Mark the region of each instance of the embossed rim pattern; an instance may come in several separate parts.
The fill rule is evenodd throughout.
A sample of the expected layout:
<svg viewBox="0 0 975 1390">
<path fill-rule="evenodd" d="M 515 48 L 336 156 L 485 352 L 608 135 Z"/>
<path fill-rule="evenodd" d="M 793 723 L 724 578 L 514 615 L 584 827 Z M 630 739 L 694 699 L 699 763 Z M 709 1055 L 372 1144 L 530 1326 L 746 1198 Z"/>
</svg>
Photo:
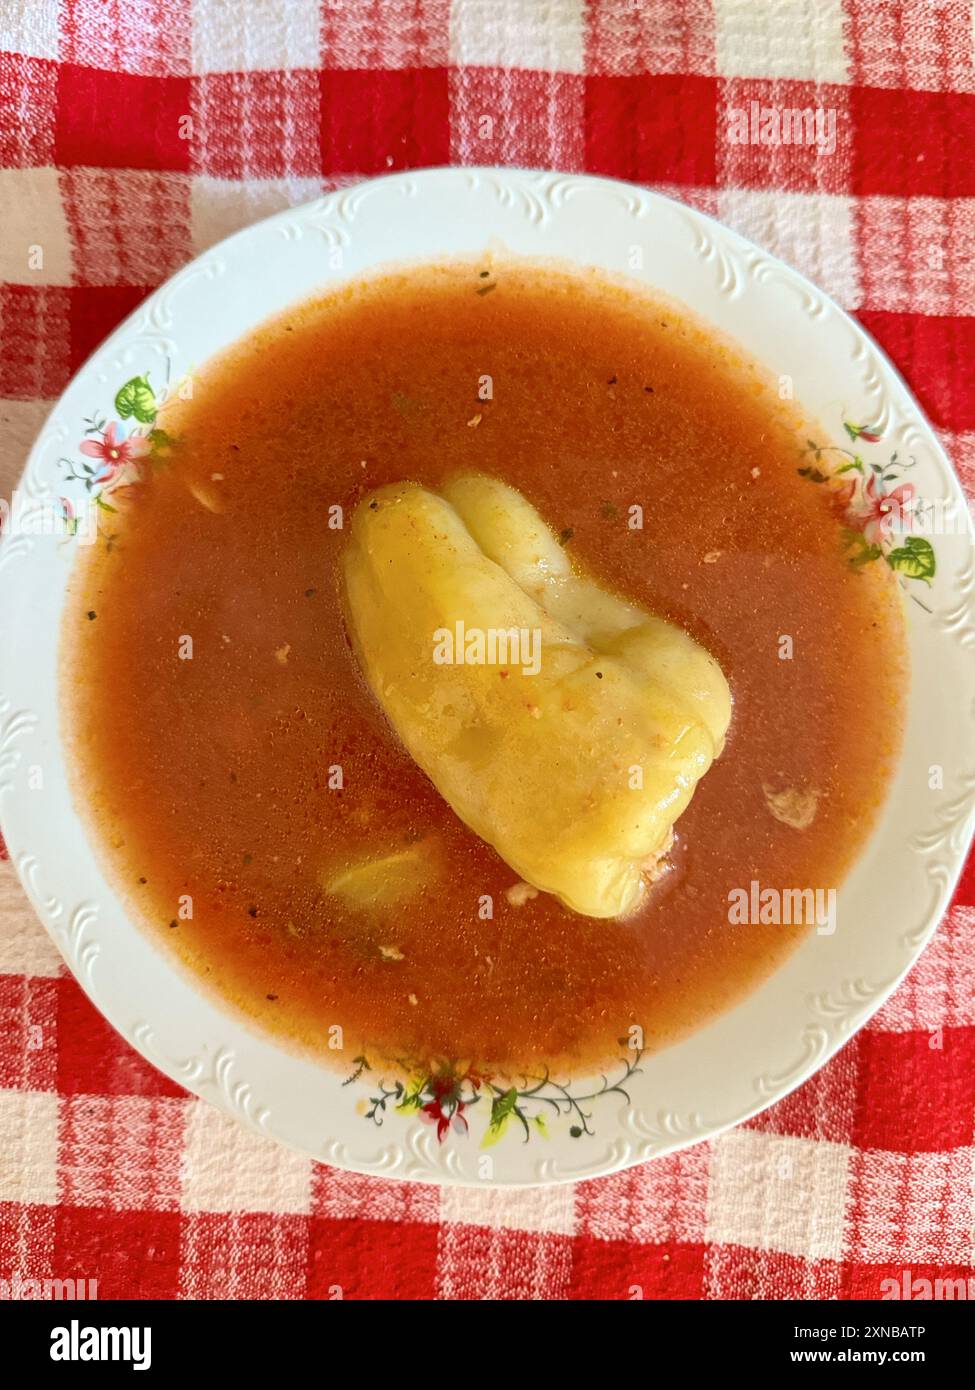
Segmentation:
<svg viewBox="0 0 975 1390">
<path fill-rule="evenodd" d="M 905 750 L 878 827 L 839 893 L 836 936 L 807 938 L 782 967 L 744 1002 L 685 1041 L 645 1060 L 625 1099 L 614 1096 L 594 1118 L 595 1134 L 574 1138 L 556 1127 L 548 1141 L 507 1139 L 492 1150 L 489 1172 L 480 1147 L 489 1108 L 470 1110 L 471 1133 L 438 1143 L 434 1129 L 411 1116 L 390 1113 L 380 1129 L 363 1119 L 341 1077 L 285 1050 L 218 1007 L 132 923 L 95 861 L 70 797 L 60 738 L 56 687 L 59 620 L 74 549 L 69 544 L 8 529 L 0 546 L 0 815 L 12 857 L 30 900 L 83 988 L 118 1031 L 167 1075 L 260 1132 L 330 1164 L 387 1177 L 477 1185 L 545 1184 L 594 1177 L 699 1141 L 751 1116 L 808 1078 L 869 1018 L 911 966 L 939 921 L 964 860 L 975 820 L 975 554 L 971 533 L 940 538 L 929 614 L 908 605 L 912 676 Z M 840 418 L 872 422 L 890 445 L 918 459 L 913 478 L 923 496 L 965 504 L 961 488 L 933 432 L 892 365 L 853 320 L 810 282 L 736 233 L 682 204 L 626 184 L 586 176 L 455 167 L 368 180 L 260 222 L 204 253 L 149 298 L 82 368 L 59 401 L 31 452 L 19 489 L 26 508 L 47 506 L 60 492 L 58 463 L 94 402 L 110 402 L 118 383 L 151 367 L 156 381 L 182 375 L 287 303 L 383 263 L 472 252 L 500 243 L 516 254 L 556 257 L 630 276 L 685 302 L 777 372 L 791 375 L 804 406 L 834 434 Z M 944 768 L 944 790 L 929 790 L 929 768 Z M 634 248 L 642 250 L 644 270 L 634 269 Z"/>
</svg>

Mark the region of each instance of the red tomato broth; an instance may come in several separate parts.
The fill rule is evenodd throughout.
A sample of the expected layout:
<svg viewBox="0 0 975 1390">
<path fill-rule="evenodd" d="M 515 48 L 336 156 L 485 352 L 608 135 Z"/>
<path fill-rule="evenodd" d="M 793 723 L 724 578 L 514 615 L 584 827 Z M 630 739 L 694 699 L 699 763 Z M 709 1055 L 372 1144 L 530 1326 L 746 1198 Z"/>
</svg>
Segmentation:
<svg viewBox="0 0 975 1390">
<path fill-rule="evenodd" d="M 581 1071 L 611 1058 L 634 1023 L 653 1049 L 689 1032 L 751 990 L 793 950 L 807 928 L 728 924 L 728 892 L 735 887 L 835 887 L 868 834 L 900 745 L 905 666 L 900 595 L 884 564 L 855 571 L 844 562 L 826 492 L 798 475 L 807 438 L 825 438 L 738 350 L 686 315 L 600 278 L 513 262 L 411 269 L 356 283 L 287 312 L 209 364 L 194 382 L 193 400 L 167 403 L 159 422 L 175 442 L 170 460 L 130 490 L 79 567 L 65 621 L 63 700 L 76 792 L 110 877 L 137 917 L 211 989 L 278 1035 L 348 1068 L 357 1052 L 403 1059 L 464 1059 L 485 1069 L 548 1065 Z M 495 473 L 527 494 L 590 574 L 688 630 L 720 660 L 736 700 L 729 744 L 680 820 L 674 866 L 631 920 L 606 922 L 575 916 L 545 894 L 515 908 L 504 897 L 517 876 L 458 820 L 400 745 L 355 666 L 342 617 L 337 564 L 346 532 L 328 528 L 329 506 L 351 510 L 373 486 L 408 478 L 433 486 L 458 469 Z M 435 888 L 372 921 L 325 894 L 322 878 L 336 865 L 421 840 L 437 845 L 445 869 Z M 769 814 L 765 783 L 820 792 L 814 824 L 799 832 Z M 627 525 L 632 504 L 644 507 L 643 530 Z M 192 636 L 192 660 L 178 659 L 180 636 Z M 493 378 L 493 400 L 477 395 L 483 373 Z M 793 659 L 779 659 L 781 635 L 794 639 Z M 343 1028 L 343 1050 L 326 1047 L 333 1026 Z M 493 920 L 478 915 L 485 894 L 493 898 Z M 344 787 L 329 788 L 329 769 L 339 765 Z M 177 912 L 184 894 L 192 897 L 192 921 Z"/>
</svg>

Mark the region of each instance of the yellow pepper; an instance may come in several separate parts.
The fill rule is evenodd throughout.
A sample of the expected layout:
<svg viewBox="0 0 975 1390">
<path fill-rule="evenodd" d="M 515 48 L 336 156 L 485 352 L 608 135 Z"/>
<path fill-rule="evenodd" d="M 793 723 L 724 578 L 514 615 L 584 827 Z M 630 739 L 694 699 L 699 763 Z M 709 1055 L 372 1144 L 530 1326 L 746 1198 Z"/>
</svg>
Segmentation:
<svg viewBox="0 0 975 1390">
<path fill-rule="evenodd" d="M 583 915 L 613 917 L 633 912 L 699 780 L 722 749 L 731 713 L 731 693 L 717 662 L 684 631 L 617 597 L 574 569 L 563 547 L 523 495 L 499 481 L 478 475 L 455 478 L 438 494 L 411 482 L 382 487 L 356 508 L 343 567 L 347 611 L 355 649 L 370 686 L 407 749 L 461 819 L 493 847 L 521 878 Z"/>
</svg>

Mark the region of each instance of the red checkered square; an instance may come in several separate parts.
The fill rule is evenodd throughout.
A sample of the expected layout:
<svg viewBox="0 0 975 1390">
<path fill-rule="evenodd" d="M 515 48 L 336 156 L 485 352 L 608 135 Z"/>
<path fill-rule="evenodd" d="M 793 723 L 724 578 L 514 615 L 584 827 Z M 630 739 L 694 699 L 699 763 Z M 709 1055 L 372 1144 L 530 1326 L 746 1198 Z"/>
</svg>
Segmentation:
<svg viewBox="0 0 975 1390">
<path fill-rule="evenodd" d="M 827 1259 L 812 1260 L 773 1250 L 755 1250 L 742 1247 L 716 1245 L 708 1247 L 705 1262 L 705 1296 L 709 1299 L 750 1301 L 792 1299 L 817 1301 L 836 1298 L 839 1294 L 842 1266 L 838 1261 Z"/>
<path fill-rule="evenodd" d="M 958 432 L 975 429 L 975 373 L 971 370 L 975 355 L 975 316 L 928 316 L 912 313 L 895 313 L 863 309 L 856 314 L 865 328 L 877 339 L 912 385 L 923 407 L 937 425 Z"/>
<path fill-rule="evenodd" d="M 931 1300 L 932 1296 L 946 1299 L 971 1298 L 975 1292 L 975 1264 L 929 1263 L 914 1262 L 909 1266 L 902 1263 L 892 1263 L 850 1264 L 844 1267 L 839 1297 L 850 1300 L 909 1299 Z M 960 1292 L 959 1279 L 965 1291 Z M 940 1296 L 936 1291 L 940 1284 Z"/>
<path fill-rule="evenodd" d="M 446 163 L 449 159 L 449 106 L 447 72 L 440 68 L 402 71 L 325 71 L 320 74 L 321 112 L 321 168 L 331 173 L 371 173 Z"/>
<path fill-rule="evenodd" d="M 843 0 L 846 13 L 845 34 L 852 81 L 859 85 L 884 88 L 905 87 L 928 90 L 975 92 L 975 67 L 973 63 L 973 16 L 969 0 Z"/>
<path fill-rule="evenodd" d="M 711 76 L 715 74 L 715 32 L 713 7 L 709 0 L 645 0 L 637 6 L 632 0 L 602 0 L 597 4 L 589 6 L 587 14 L 587 70 L 592 73 L 611 76 L 636 76 L 644 73 L 693 74 Z"/>
<path fill-rule="evenodd" d="M 224 178 L 277 178 L 289 175 L 308 176 L 317 173 L 319 166 L 319 99 L 318 76 L 310 72 L 255 72 L 215 73 L 193 79 L 194 132 L 193 161 L 195 171 Z"/>
<path fill-rule="evenodd" d="M 698 1243 L 704 1240 L 711 1149 L 709 1145 L 702 1144 L 596 1181 L 579 1184 L 576 1193 L 577 1233 L 614 1241 L 628 1240 L 657 1245 L 673 1242 Z"/>
<path fill-rule="evenodd" d="M 913 311 L 936 315 L 975 314 L 975 201 L 922 197 L 868 197 L 854 201 L 861 252 L 862 303 L 866 308 L 893 311 Z"/>
<path fill-rule="evenodd" d="M 912 1263 L 918 1261 L 970 1263 L 973 1249 L 972 1222 L 975 1152 L 971 1145 L 948 1152 L 911 1154 L 868 1151 L 852 1155 L 850 1197 L 847 1213 L 847 1255 L 857 1260 Z"/>
<path fill-rule="evenodd" d="M 36 287 L 6 284 L 0 287 L 0 396 L 18 399 L 55 398 L 67 383 L 70 373 L 70 289 L 55 287 Z"/>
<path fill-rule="evenodd" d="M 196 1214 L 183 1218 L 181 1297 L 187 1299 L 297 1299 L 306 1297 L 309 1232 L 307 1217 L 263 1214 Z"/>
<path fill-rule="evenodd" d="M 717 180 L 722 187 L 765 188 L 796 192 L 845 193 L 848 188 L 853 146 L 848 87 L 803 81 L 738 78 L 722 82 L 717 117 Z M 801 119 L 803 143 L 794 143 L 795 118 L 785 112 L 813 113 Z M 818 111 L 820 146 L 816 144 L 817 128 L 814 123 Z M 783 141 L 788 128 L 791 143 Z"/>
<path fill-rule="evenodd" d="M 975 1028 L 951 1028 L 937 1034 L 911 1032 L 901 1033 L 867 1031 L 860 1040 L 861 1077 L 864 1089 L 853 1132 L 854 1142 L 863 1148 L 876 1148 L 910 1153 L 953 1149 L 972 1142 L 975 1107 Z M 883 1107 L 875 1107 L 868 1098 L 891 1076 L 896 1076 L 899 1083 Z"/>
<path fill-rule="evenodd" d="M 140 168 L 156 170 L 188 170 L 190 163 L 190 87 L 189 78 L 140 76 L 67 64 L 58 69 L 57 124 L 55 139 L 55 159 L 62 166 L 86 165 L 113 168 Z"/>
<path fill-rule="evenodd" d="M 584 78 L 572 74 L 472 67 L 453 70 L 450 80 L 452 156 L 458 163 L 582 169 L 584 161 L 583 119 L 585 96 Z"/>
<path fill-rule="evenodd" d="M 65 976 L 59 983 L 58 1035 L 59 1039 L 58 1072 L 58 1090 L 64 1096 L 91 1094 L 106 1096 L 128 1095 L 181 1097 L 186 1093 L 139 1056 L 114 1030 L 94 1007 L 72 977 Z"/>
<path fill-rule="evenodd" d="M 503 1300 L 560 1299 L 568 1296 L 572 1277 L 573 1255 L 572 1238 L 564 1235 L 444 1223 L 441 1229 L 437 1298 L 455 1300 Z"/>
<path fill-rule="evenodd" d="M 87 286 L 125 285 L 146 286 L 165 279 L 192 256 L 189 177 L 180 174 L 90 169 L 74 169 L 61 174 L 62 198 L 72 239 L 75 279 Z"/>
<path fill-rule="evenodd" d="M 0 1037 L 3 1041 L 0 1050 L 0 1089 L 16 1089 L 26 1091 L 55 1090 L 57 1075 L 57 1006 L 58 984 L 56 980 L 16 975 L 2 975 L 0 979 Z"/>
<path fill-rule="evenodd" d="M 177 1210 L 179 1206 L 186 1101 L 155 1097 L 86 1095 L 69 1097 L 61 1110 L 59 1166 L 63 1200 L 73 1206 L 98 1206 L 113 1210 Z"/>
<path fill-rule="evenodd" d="M 180 1217 L 176 1212 L 112 1211 L 96 1208 L 61 1205 L 56 1209 L 53 1266 L 57 1276 L 97 1281 L 99 1298 L 175 1299 L 179 1293 L 180 1251 Z"/>
<path fill-rule="evenodd" d="M 641 182 L 671 182 L 675 184 L 714 184 L 716 172 L 715 155 L 717 86 L 713 78 L 688 75 L 655 75 L 636 77 L 597 76 L 586 77 L 586 166 L 590 171 Z"/>
<path fill-rule="evenodd" d="M 71 342 L 70 365 L 72 372 L 84 363 L 97 346 L 109 335 L 146 296 L 151 286 L 120 286 L 110 287 L 76 286 L 70 292 L 70 338 Z"/>
<path fill-rule="evenodd" d="M 566 1296 L 574 1300 L 626 1301 L 659 1300 L 697 1300 L 704 1297 L 706 1247 L 702 1244 L 639 1244 L 629 1241 L 606 1241 L 579 1235 L 571 1243 L 572 1268 L 570 1281 Z"/>
<path fill-rule="evenodd" d="M 960 474 L 969 502 L 975 502 L 975 437 L 968 434 L 952 434 L 948 431 L 940 431 L 943 443 Z M 975 855 L 970 854 L 954 891 L 953 905 L 961 903 L 970 908 L 975 905 Z"/>
<path fill-rule="evenodd" d="M 850 89 L 850 115 L 854 132 L 854 147 L 849 190 L 857 194 L 914 197 L 958 198 L 975 196 L 975 161 L 971 154 L 975 138 L 975 94 L 941 93 L 856 87 Z"/>
<path fill-rule="evenodd" d="M 0 167 L 24 167 L 49 164 L 54 160 L 58 69 L 55 62 L 21 55 L 0 52 Z"/>
<path fill-rule="evenodd" d="M 317 1217 L 310 1220 L 308 1278 L 308 1297 L 323 1300 L 341 1298 L 378 1300 L 391 1299 L 430 1299 L 435 1296 L 439 1233 L 436 1225 L 387 1220 L 347 1221 Z"/>
<path fill-rule="evenodd" d="M 857 1115 L 857 1097 L 860 1080 L 860 1039 L 855 1038 L 803 1085 L 777 1104 L 764 1111 L 746 1124 L 746 1128 L 768 1133 L 846 1145 L 851 1142 Z"/>
<path fill-rule="evenodd" d="M 401 69 L 447 66 L 450 0 L 322 0 L 321 59 L 323 67 L 346 69 Z"/>
<path fill-rule="evenodd" d="M 190 0 L 60 0 L 61 61 L 69 63 L 142 75 L 161 76 L 184 76 L 189 74 L 191 65 L 191 39 Z"/>
</svg>

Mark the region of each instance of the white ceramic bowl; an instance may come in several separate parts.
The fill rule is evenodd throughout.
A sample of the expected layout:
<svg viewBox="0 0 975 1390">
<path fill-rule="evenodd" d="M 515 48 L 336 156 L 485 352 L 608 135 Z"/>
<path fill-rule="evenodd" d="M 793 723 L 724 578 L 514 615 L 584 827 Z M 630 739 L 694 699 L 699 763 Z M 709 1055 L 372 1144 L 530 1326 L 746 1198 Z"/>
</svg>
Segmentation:
<svg viewBox="0 0 975 1390">
<path fill-rule="evenodd" d="M 578 176 L 457 167 L 371 180 L 263 221 L 206 252 L 151 296 L 88 361 L 62 396 L 31 453 L 0 551 L 0 815 L 13 860 L 35 909 L 85 991 L 121 1034 L 166 1074 L 261 1132 L 331 1164 L 390 1177 L 470 1184 L 538 1184 L 593 1177 L 664 1153 L 730 1127 L 781 1097 L 824 1063 L 870 1017 L 912 964 L 938 923 L 965 858 L 975 810 L 975 552 L 969 527 L 936 538 L 937 576 L 920 590 L 929 610 L 907 603 L 912 678 L 904 753 L 875 833 L 839 892 L 835 935 L 809 934 L 783 967 L 742 1003 L 685 1041 L 649 1058 L 622 1064 L 603 1081 L 574 1081 L 563 1094 L 556 1076 L 524 1111 L 546 1115 L 548 1137 L 515 1124 L 485 1149 L 492 1104 L 483 1094 L 444 1135 L 417 1107 L 397 1110 L 394 1095 L 373 1119 L 364 1114 L 381 1078 L 368 1073 L 354 1083 L 285 1050 L 217 1006 L 132 923 L 99 868 L 69 793 L 58 718 L 57 659 L 61 610 L 78 540 L 33 534 L 61 495 L 78 501 L 61 459 L 78 456 L 78 442 L 93 411 L 117 420 L 116 393 L 124 383 L 148 373 L 153 384 L 177 379 L 271 314 L 334 281 L 390 262 L 483 250 L 498 240 L 517 255 L 556 257 L 629 275 L 686 302 L 779 374 L 792 375 L 804 406 L 844 445 L 843 421 L 870 422 L 884 440 L 857 445 L 881 461 L 895 449 L 918 460 L 911 478 L 922 497 L 965 509 L 960 485 L 922 412 L 885 356 L 851 319 L 808 281 L 746 240 L 690 208 L 627 184 Z M 944 770 L 944 789 L 931 789 L 933 765 Z"/>
</svg>

